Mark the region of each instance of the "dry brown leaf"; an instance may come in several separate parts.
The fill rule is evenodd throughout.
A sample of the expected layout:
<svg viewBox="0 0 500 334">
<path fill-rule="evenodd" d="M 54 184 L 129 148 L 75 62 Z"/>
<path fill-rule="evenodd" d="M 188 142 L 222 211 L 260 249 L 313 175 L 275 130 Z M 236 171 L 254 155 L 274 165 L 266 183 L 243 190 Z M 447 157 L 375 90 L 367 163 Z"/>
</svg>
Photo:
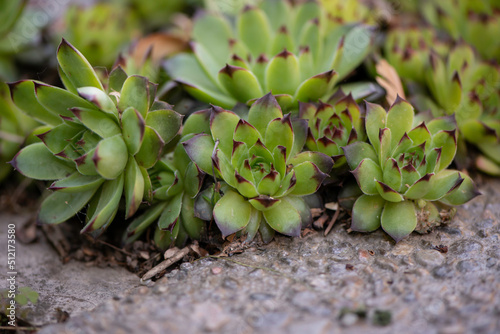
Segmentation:
<svg viewBox="0 0 500 334">
<path fill-rule="evenodd" d="M 171 34 L 165 33 L 153 33 L 138 40 L 133 50 L 133 57 L 136 64 L 140 64 L 145 58 L 151 50 L 151 57 L 153 62 L 158 62 L 164 58 L 175 53 L 183 51 L 187 48 L 187 43 L 181 38 Z"/>
<path fill-rule="evenodd" d="M 378 75 L 376 81 L 387 91 L 386 98 L 387 101 L 391 106 L 396 99 L 398 95 L 402 98 L 406 98 L 405 97 L 403 86 L 400 78 L 394 67 L 389 64 L 386 60 L 380 59 L 376 65 L 376 70 Z"/>
</svg>

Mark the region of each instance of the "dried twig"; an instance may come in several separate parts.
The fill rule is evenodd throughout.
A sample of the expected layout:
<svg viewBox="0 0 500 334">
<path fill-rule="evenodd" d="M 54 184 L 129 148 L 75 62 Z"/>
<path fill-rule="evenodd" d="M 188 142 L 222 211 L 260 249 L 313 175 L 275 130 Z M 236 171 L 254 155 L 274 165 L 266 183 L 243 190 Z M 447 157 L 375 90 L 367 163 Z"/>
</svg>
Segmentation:
<svg viewBox="0 0 500 334">
<path fill-rule="evenodd" d="M 340 209 L 337 209 L 333 217 L 332 218 L 329 222 L 327 228 L 325 230 L 324 235 L 326 236 L 330 232 L 340 213 Z"/>
<path fill-rule="evenodd" d="M 185 248 L 176 251 L 173 249 L 168 250 L 165 254 L 166 259 L 156 266 L 144 274 L 140 281 L 146 281 L 150 279 L 163 271 L 175 263 L 179 261 L 190 252 L 190 247 L 183 247 Z"/>
</svg>

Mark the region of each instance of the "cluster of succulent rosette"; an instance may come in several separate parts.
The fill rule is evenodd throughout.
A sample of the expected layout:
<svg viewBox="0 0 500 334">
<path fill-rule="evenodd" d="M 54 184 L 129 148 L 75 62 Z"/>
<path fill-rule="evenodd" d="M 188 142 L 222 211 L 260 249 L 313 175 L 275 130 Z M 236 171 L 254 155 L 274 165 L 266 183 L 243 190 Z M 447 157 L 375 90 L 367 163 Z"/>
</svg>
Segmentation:
<svg viewBox="0 0 500 334">
<path fill-rule="evenodd" d="M 371 102 L 361 103 L 355 90 L 343 89 L 359 82 L 353 74 L 374 50 L 376 16 L 359 1 L 305 1 L 265 0 L 229 15 L 207 11 L 195 15 L 189 51 L 167 58 L 162 66 L 172 80 L 165 87 L 180 87 L 198 101 L 201 110 L 179 113 L 158 92 L 159 63 L 155 63 L 153 76 L 147 67 L 151 65 L 150 54 L 137 64 L 129 53 L 122 55 L 108 71 L 97 71 L 90 65 L 110 65 L 135 28 L 99 17 L 112 8 L 100 4 L 79 17 L 71 32 L 71 39 L 89 51 L 81 52 L 64 39 L 57 50 L 57 67 L 64 89 L 34 80 L 22 80 L 9 84 L 11 100 L 5 87 L 0 86 L 0 162 L 9 161 L 23 176 L 50 182 L 37 218 L 41 224 L 60 224 L 83 211 L 85 222 L 81 232 L 97 236 L 118 220 L 127 220 L 122 242 L 131 244 L 149 230 L 157 247 L 164 249 L 208 236 L 210 226 L 216 226 L 224 239 L 232 234 L 250 241 L 259 234 L 263 242 L 270 242 L 276 233 L 296 237 L 312 223 L 311 200 L 322 186 L 326 192 L 347 188 L 349 174 L 355 175 L 357 196 L 352 207 L 351 231 L 368 232 L 381 228 L 397 242 L 414 231 L 423 232 L 443 222 L 443 211 L 477 197 L 479 191 L 464 170 L 448 169 L 467 141 L 482 151 L 475 164 L 489 174 L 500 175 L 500 69 L 487 59 L 498 56 L 498 50 L 470 42 L 483 30 L 489 32 L 499 19 L 493 3 L 481 9 L 464 0 L 457 9 L 426 0 L 425 15 L 430 23 L 449 31 L 453 38 L 445 40 L 430 26 L 392 28 L 383 41 L 381 53 L 402 77 L 409 101 L 398 97 L 389 109 Z M 147 11 L 153 8 L 134 0 L 118 1 Z M 452 39 L 463 35 L 484 58 L 465 42 L 453 43 Z M 113 43 L 100 43 L 101 32 L 112 36 Z M 464 13 L 475 19 L 462 28 Z M 0 166 L 0 179 L 9 171 Z M 181 7 L 182 2 L 174 1 L 170 5 Z M 452 29 L 462 29 L 457 36 Z"/>
</svg>

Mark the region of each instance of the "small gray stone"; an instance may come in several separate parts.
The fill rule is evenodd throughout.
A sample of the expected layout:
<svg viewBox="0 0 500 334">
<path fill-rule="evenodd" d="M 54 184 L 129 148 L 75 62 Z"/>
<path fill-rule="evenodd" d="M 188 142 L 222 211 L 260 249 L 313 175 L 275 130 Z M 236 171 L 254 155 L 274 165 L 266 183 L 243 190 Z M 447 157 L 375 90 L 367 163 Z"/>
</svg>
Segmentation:
<svg viewBox="0 0 500 334">
<path fill-rule="evenodd" d="M 478 269 L 480 265 L 477 261 L 473 260 L 463 260 L 457 263 L 457 270 L 463 273 L 467 272 L 471 272 Z"/>
<path fill-rule="evenodd" d="M 493 267 L 497 262 L 498 261 L 494 258 L 490 257 L 491 258 L 488 258 L 486 262 L 486 266 L 489 268 Z"/>
<path fill-rule="evenodd" d="M 449 248 L 449 252 L 454 255 L 460 258 L 464 259 L 476 256 L 483 250 L 483 245 L 479 241 L 471 239 L 462 239 L 452 244 Z"/>
<path fill-rule="evenodd" d="M 435 250 L 427 249 L 423 250 L 419 250 L 415 252 L 414 257 L 415 261 L 421 265 L 425 267 L 430 268 L 441 265 L 444 261 L 445 260 L 445 256 L 439 252 Z"/>
</svg>

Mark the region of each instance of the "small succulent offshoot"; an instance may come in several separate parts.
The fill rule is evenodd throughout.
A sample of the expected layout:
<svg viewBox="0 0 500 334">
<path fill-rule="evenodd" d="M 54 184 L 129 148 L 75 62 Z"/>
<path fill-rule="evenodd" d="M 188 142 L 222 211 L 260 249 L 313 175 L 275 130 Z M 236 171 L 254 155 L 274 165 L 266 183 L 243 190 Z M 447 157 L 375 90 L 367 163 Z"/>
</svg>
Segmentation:
<svg viewBox="0 0 500 334">
<path fill-rule="evenodd" d="M 331 157 L 335 161 L 334 170 L 338 170 L 347 164 L 343 152 L 342 147 L 357 141 L 366 141 L 366 136 L 363 119 L 359 105 L 354 100 L 351 94 L 346 96 L 340 89 L 329 101 L 331 104 L 320 102 L 317 106 L 310 103 L 299 103 L 299 116 L 303 119 L 308 120 L 308 134 L 306 144 L 307 149 L 323 153 Z"/>
<path fill-rule="evenodd" d="M 82 232 L 102 231 L 111 223 L 117 212 L 123 194 L 125 198 L 125 217 L 131 217 L 143 201 L 152 201 L 153 192 L 148 170 L 155 165 L 161 156 L 165 144 L 175 137 L 180 127 L 182 118 L 167 103 L 155 101 L 156 85 L 149 82 L 147 78 L 138 76 L 128 76 L 119 66 L 110 73 L 107 87 L 103 86 L 96 73 L 84 56 L 64 39 L 58 49 L 57 56 L 60 76 L 66 90 L 36 81 L 25 80 L 10 84 L 13 101 L 24 112 L 47 125 L 44 131 L 37 131 L 39 141 L 23 148 L 10 163 L 25 176 L 39 180 L 54 180 L 49 189 L 55 191 L 42 202 L 37 221 L 46 224 L 57 224 L 69 219 L 87 205 L 86 222 Z"/>
<path fill-rule="evenodd" d="M 469 176 L 459 171 L 446 169 L 454 158 L 457 147 L 457 130 L 453 117 L 437 118 L 426 124 L 423 122 L 414 127 L 414 109 L 409 103 L 398 97 L 387 113 L 380 105 L 367 103 L 365 120 L 367 135 L 370 143 L 356 142 L 344 147 L 345 157 L 363 193 L 356 201 L 353 208 L 351 230 L 365 232 L 373 231 L 381 227 L 397 242 L 407 236 L 419 226 L 437 225 L 440 221 L 440 213 L 436 204 L 439 202 L 448 205 L 458 205 L 466 202 L 478 195 L 475 185 Z"/>
<path fill-rule="evenodd" d="M 221 179 L 223 196 L 216 202 L 213 211 L 213 217 L 224 237 L 239 232 L 246 234 L 249 241 L 260 231 L 263 241 L 268 242 L 273 238 L 275 231 L 291 236 L 299 236 L 302 226 L 309 224 L 312 218 L 309 207 L 301 197 L 315 193 L 332 168 L 333 163 L 331 157 L 318 152 L 301 152 L 306 140 L 307 125 L 305 120 L 297 119 L 292 121 L 290 114 L 284 115 L 275 97 L 269 93 L 255 102 L 250 109 L 247 122 L 232 112 L 213 106 L 210 118 L 210 134 L 199 134 L 183 143 L 189 157 L 206 173 Z"/>
<path fill-rule="evenodd" d="M 234 26 L 223 15 L 203 14 L 195 20 L 193 31 L 192 54 L 186 53 L 174 57 L 166 62 L 166 69 L 175 80 L 183 85 L 190 94 L 199 100 L 226 108 L 233 108 L 238 102 L 251 104 L 255 100 L 270 91 L 275 95 L 283 110 L 296 109 L 299 101 L 305 102 L 314 101 L 332 94 L 334 85 L 349 74 L 365 59 L 372 45 L 372 33 L 370 27 L 362 24 L 354 25 L 340 25 L 331 18 L 327 18 L 323 7 L 318 2 L 304 2 L 293 6 L 287 1 L 270 0 L 261 2 L 257 8 L 248 6 L 236 17 Z"/>
</svg>

